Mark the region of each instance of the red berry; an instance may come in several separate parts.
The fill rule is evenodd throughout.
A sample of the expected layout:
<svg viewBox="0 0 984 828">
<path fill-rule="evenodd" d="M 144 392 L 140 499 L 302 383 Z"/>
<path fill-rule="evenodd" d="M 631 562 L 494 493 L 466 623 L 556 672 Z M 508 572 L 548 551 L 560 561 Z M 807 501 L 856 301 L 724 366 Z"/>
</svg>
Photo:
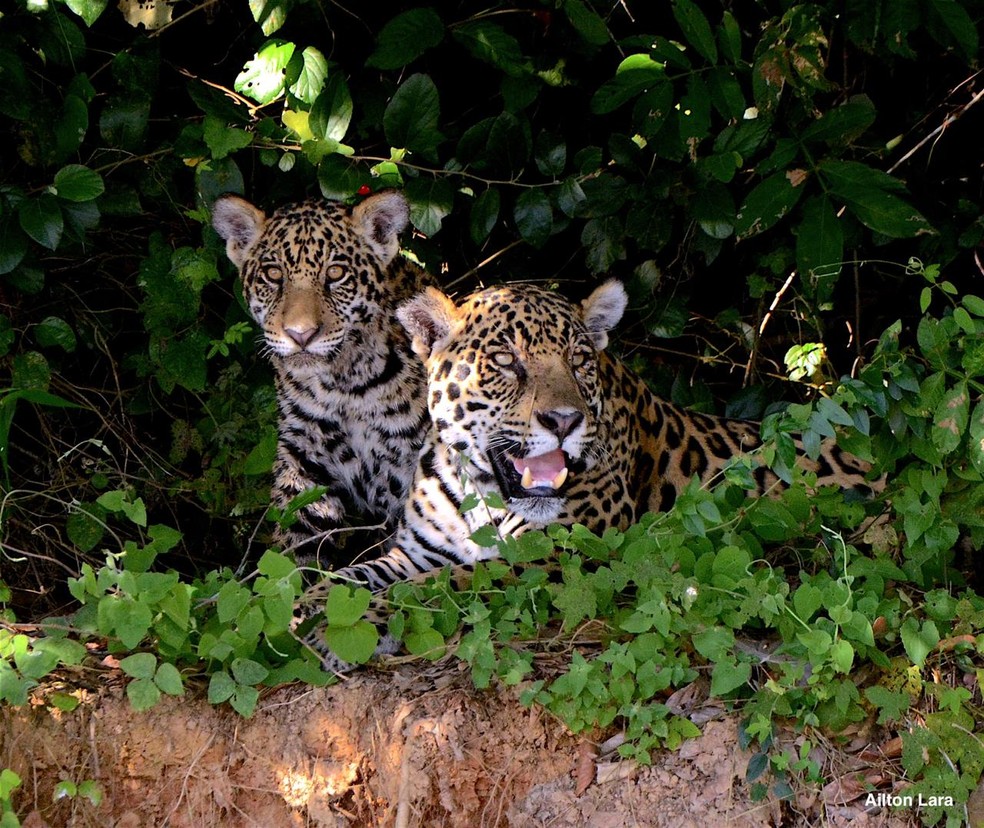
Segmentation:
<svg viewBox="0 0 984 828">
<path fill-rule="evenodd" d="M 359 187 L 357 191 L 358 195 L 363 196 L 368 196 L 371 192 L 371 188 L 367 185 L 364 184 Z"/>
</svg>

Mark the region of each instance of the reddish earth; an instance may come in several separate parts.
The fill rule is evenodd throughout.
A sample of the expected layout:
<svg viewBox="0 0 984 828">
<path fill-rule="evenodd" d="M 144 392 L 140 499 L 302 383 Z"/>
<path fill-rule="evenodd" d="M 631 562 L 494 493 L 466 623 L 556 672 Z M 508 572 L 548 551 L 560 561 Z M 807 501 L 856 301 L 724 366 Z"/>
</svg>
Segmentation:
<svg viewBox="0 0 984 828">
<path fill-rule="evenodd" d="M 27 709 L 0 708 L 0 768 L 11 767 L 24 781 L 12 799 L 23 826 L 201 827 L 206 826 L 311 826 L 331 828 L 346 826 L 505 826 L 509 828 L 610 828 L 810 825 L 909 826 L 912 814 L 865 813 L 862 797 L 838 804 L 846 789 L 836 779 L 822 791 L 803 789 L 792 802 L 752 801 L 743 777 L 749 756 L 738 747 L 736 720 L 725 717 L 703 725 L 703 735 L 676 750 L 655 755 L 653 767 L 643 768 L 595 754 L 591 743 L 572 735 L 546 712 L 521 706 L 512 692 L 475 691 L 466 675 L 448 666 L 425 669 L 413 664 L 394 671 L 367 671 L 331 688 L 284 687 L 264 695 L 253 718 L 243 719 L 226 707 L 214 708 L 201 698 L 165 699 L 149 712 L 133 713 L 119 686 L 78 693 L 83 703 L 68 715 L 39 703 Z M 52 801 L 56 784 L 63 780 L 99 782 L 104 797 L 97 807 L 80 797 Z M 840 764 L 844 779 L 859 766 Z"/>
</svg>

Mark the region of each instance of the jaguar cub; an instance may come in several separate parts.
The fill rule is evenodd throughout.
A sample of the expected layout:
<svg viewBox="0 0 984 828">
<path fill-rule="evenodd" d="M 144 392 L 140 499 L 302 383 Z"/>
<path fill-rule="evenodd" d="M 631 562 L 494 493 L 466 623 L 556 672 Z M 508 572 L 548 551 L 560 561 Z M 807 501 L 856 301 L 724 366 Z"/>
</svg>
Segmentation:
<svg viewBox="0 0 984 828">
<path fill-rule="evenodd" d="M 328 488 L 325 496 L 299 510 L 297 523 L 277 537 L 280 544 L 307 559 L 315 558 L 324 543 L 333 548 L 331 536 L 349 517 L 380 525 L 392 532 L 401 514 L 413 474 L 415 459 L 428 423 L 424 371 L 394 313 L 398 304 L 418 292 L 427 280 L 423 272 L 399 255 L 398 237 L 409 221 L 408 204 L 397 191 L 382 191 L 353 206 L 319 199 L 285 205 L 269 216 L 240 196 L 223 195 L 213 204 L 213 226 L 226 243 L 227 255 L 239 270 L 250 312 L 262 329 L 266 351 L 274 366 L 279 409 L 278 440 L 272 499 L 281 509 L 302 492 L 318 485 Z"/>
<path fill-rule="evenodd" d="M 706 482 L 735 458 L 759 446 L 759 424 L 690 412 L 655 396 L 641 379 L 604 352 L 610 330 L 620 321 L 628 300 L 621 283 L 610 281 L 600 286 L 579 306 L 536 286 L 516 284 L 479 291 L 458 303 L 431 287 L 396 311 L 428 373 L 427 399 L 432 425 L 422 449 L 409 498 L 390 552 L 381 558 L 345 568 L 338 575 L 377 590 L 447 564 L 466 565 L 497 555 L 495 548 L 481 547 L 469 538 L 475 530 L 491 521 L 503 536 L 556 523 L 581 524 L 598 533 L 609 527 L 624 528 L 649 511 L 666 510 L 695 475 Z M 801 456 L 801 465 L 817 473 L 819 485 L 873 488 L 864 478 L 870 466 L 828 441 L 816 461 Z M 497 495 L 505 508 L 460 508 L 475 496 Z M 763 465 L 753 473 L 759 494 L 778 481 Z"/>
</svg>

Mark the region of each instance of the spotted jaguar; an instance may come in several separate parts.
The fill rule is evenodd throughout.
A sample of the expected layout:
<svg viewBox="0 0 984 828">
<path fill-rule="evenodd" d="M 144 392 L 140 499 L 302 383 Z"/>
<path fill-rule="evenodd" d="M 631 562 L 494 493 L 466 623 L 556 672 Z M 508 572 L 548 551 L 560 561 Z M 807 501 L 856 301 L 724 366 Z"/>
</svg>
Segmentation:
<svg viewBox="0 0 984 828">
<path fill-rule="evenodd" d="M 354 206 L 318 199 L 285 205 L 269 215 L 237 195 L 222 195 L 213 205 L 212 222 L 240 274 L 250 313 L 262 329 L 266 352 L 274 367 L 279 411 L 277 452 L 271 501 L 283 510 L 299 495 L 316 486 L 326 487 L 326 494 L 298 510 L 296 523 L 278 533 L 277 542 L 308 562 L 323 552 L 327 563 L 337 563 L 337 533 L 342 526 L 353 521 L 371 524 L 391 533 L 400 518 L 414 471 L 415 459 L 429 422 L 423 369 L 394 313 L 399 303 L 418 293 L 429 281 L 424 272 L 400 255 L 398 238 L 410 219 L 406 199 L 396 191 L 380 191 Z"/>
<path fill-rule="evenodd" d="M 447 564 L 467 566 L 498 554 L 495 547 L 480 546 L 470 538 L 479 527 L 492 523 L 503 536 L 555 523 L 583 525 L 599 534 L 609 527 L 625 528 L 647 512 L 668 509 L 695 476 L 706 483 L 735 459 L 760 445 L 760 424 L 691 412 L 655 396 L 640 378 L 605 352 L 609 331 L 620 321 L 627 304 L 625 289 L 616 281 L 608 281 L 577 306 L 538 286 L 516 284 L 483 290 L 457 302 L 431 287 L 396 310 L 427 373 L 427 402 L 432 425 L 421 450 L 412 489 L 392 546 L 386 556 L 342 569 L 336 576 L 377 591 Z M 798 461 L 817 475 L 817 483 L 870 490 L 878 486 L 865 480 L 870 464 L 843 451 L 832 441 L 823 444 L 816 461 L 803 456 Z M 761 494 L 779 481 L 765 464 L 754 467 L 754 491 Z M 462 507 L 477 500 L 485 503 L 473 509 Z"/>
</svg>

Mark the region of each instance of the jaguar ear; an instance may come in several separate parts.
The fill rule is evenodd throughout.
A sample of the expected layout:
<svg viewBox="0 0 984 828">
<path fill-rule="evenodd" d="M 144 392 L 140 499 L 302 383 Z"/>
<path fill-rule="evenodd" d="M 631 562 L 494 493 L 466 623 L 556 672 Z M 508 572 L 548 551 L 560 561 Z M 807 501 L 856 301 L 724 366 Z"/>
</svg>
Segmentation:
<svg viewBox="0 0 984 828">
<path fill-rule="evenodd" d="M 367 198 L 353 208 L 352 215 L 354 221 L 383 260 L 384 264 L 389 264 L 399 251 L 399 235 L 406 227 L 409 221 L 409 206 L 405 198 L 400 192 L 393 190 L 384 190 Z"/>
<path fill-rule="evenodd" d="M 447 343 L 454 331 L 459 317 L 458 309 L 452 300 L 440 291 L 432 287 L 427 287 L 424 291 L 400 305 L 396 312 L 396 316 L 411 338 L 413 350 L 422 360 L 426 360 L 433 351 Z"/>
<path fill-rule="evenodd" d="M 593 340 L 596 347 L 600 350 L 604 349 L 608 342 L 608 332 L 618 324 L 627 306 L 628 298 L 623 285 L 615 279 L 607 281 L 593 291 L 581 304 L 583 321 Z"/>
<path fill-rule="evenodd" d="M 227 256 L 237 267 L 241 267 L 249 251 L 261 234 L 266 220 L 266 215 L 260 210 L 242 197 L 232 194 L 226 194 L 219 197 L 214 203 L 212 209 L 212 225 L 221 238 L 225 239 Z"/>
</svg>

